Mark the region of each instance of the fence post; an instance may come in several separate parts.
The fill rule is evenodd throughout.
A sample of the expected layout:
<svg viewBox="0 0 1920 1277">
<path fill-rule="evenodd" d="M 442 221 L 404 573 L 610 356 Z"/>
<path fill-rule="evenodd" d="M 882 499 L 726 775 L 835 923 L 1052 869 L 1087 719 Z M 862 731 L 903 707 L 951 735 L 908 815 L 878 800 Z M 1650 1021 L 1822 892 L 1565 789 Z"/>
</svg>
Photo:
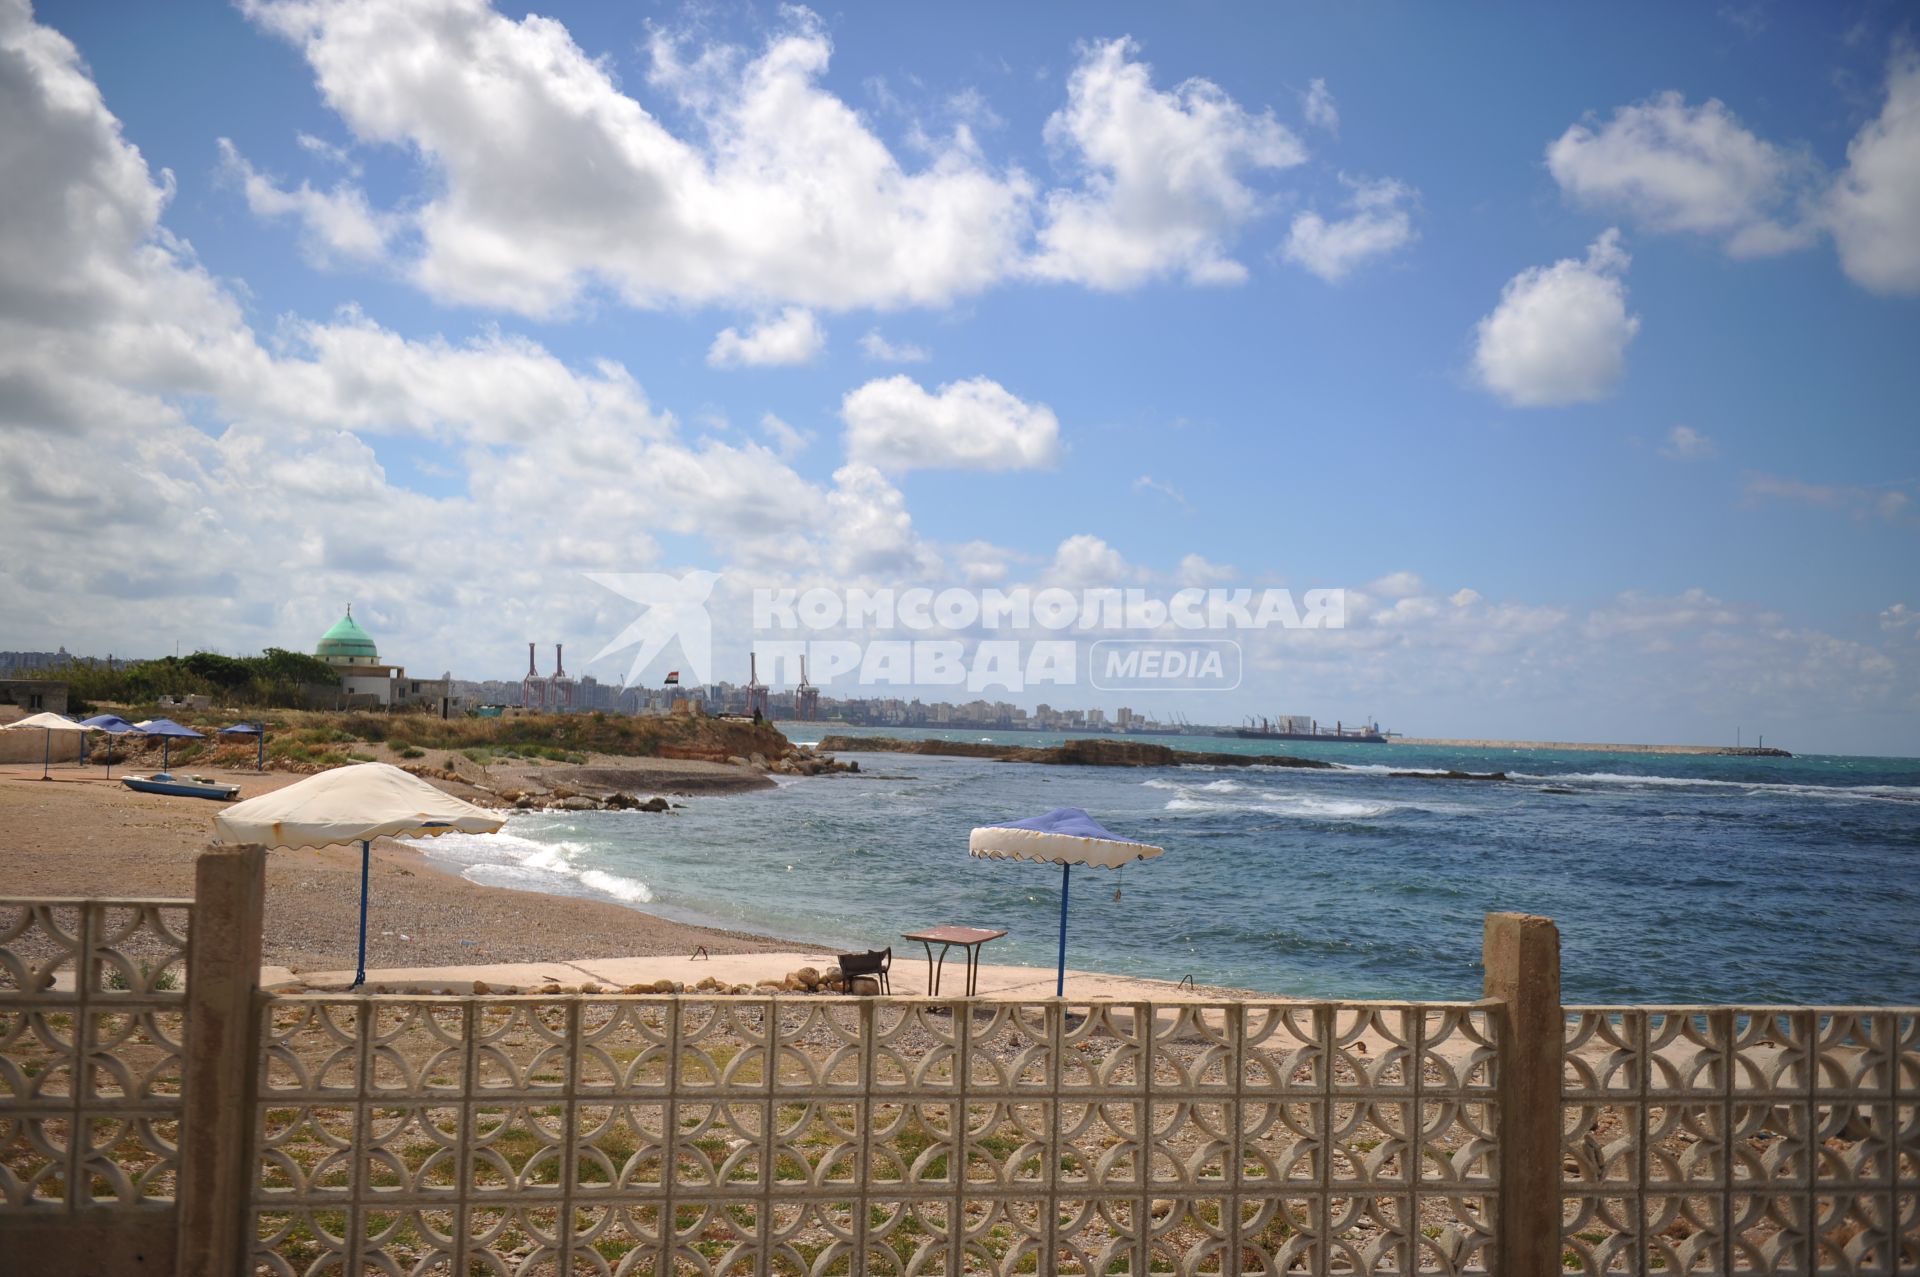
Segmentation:
<svg viewBox="0 0 1920 1277">
<path fill-rule="evenodd" d="M 1563 1015 L 1560 990 L 1560 948 L 1558 930 L 1551 918 L 1517 913 L 1487 913 L 1483 926 L 1484 996 L 1506 1004 L 1497 1073 L 1499 1186 L 1495 1223 L 1496 1263 L 1501 1277 L 1556 1277 L 1562 1271 L 1561 1216 Z"/>
<path fill-rule="evenodd" d="M 248 1203 L 252 1194 L 248 1147 L 253 1117 L 256 995 L 259 987 L 266 852 L 261 846 L 210 849 L 197 860 L 194 910 L 189 938 L 180 1155 L 177 1194 L 179 1226 L 175 1273 L 235 1277 L 244 1271 Z"/>
</svg>

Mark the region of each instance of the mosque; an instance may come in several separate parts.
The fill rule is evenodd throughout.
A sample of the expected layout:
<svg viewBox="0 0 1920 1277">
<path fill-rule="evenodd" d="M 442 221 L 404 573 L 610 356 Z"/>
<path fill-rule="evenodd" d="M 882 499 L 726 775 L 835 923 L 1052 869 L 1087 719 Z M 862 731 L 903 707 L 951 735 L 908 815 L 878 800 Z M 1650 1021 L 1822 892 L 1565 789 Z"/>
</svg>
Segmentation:
<svg viewBox="0 0 1920 1277">
<path fill-rule="evenodd" d="M 410 709 L 450 717 L 463 711 L 462 700 L 453 695 L 450 672 L 436 679 L 409 678 L 403 666 L 381 664 L 374 640 L 353 617 L 349 604 L 345 615 L 321 637 L 313 654 L 340 674 L 342 708 Z"/>
</svg>

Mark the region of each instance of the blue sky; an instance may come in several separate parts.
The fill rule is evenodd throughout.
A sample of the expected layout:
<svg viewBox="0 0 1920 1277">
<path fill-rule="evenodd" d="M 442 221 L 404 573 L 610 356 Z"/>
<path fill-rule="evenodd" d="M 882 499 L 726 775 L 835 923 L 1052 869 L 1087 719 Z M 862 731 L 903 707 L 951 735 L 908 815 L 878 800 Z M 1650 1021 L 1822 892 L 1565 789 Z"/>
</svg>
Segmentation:
<svg viewBox="0 0 1920 1277">
<path fill-rule="evenodd" d="M 1350 590 L 1348 631 L 1259 649 L 1232 705 L 1169 693 L 1159 708 L 1218 720 L 1277 711 L 1380 718 L 1413 734 L 1722 740 L 1741 724 L 1803 749 L 1920 753 L 1920 430 L 1920 84 L 1910 19 L 1898 5 L 1456 9 L 1433 6 L 843 8 L 498 7 L 426 4 L 2 6 L 8 92 L 27 128 L 0 159 L 36 202 L 3 231 L 14 367 L 0 366 L 0 486 L 9 522 L 0 646 L 130 651 L 306 645 L 351 597 L 392 658 L 473 677 L 513 675 L 527 638 L 596 650 L 631 611 L 582 572 L 724 570 L 739 587 L 762 582 L 1226 584 Z M 1013 697 L 1099 705 L 1095 692 Z"/>
</svg>

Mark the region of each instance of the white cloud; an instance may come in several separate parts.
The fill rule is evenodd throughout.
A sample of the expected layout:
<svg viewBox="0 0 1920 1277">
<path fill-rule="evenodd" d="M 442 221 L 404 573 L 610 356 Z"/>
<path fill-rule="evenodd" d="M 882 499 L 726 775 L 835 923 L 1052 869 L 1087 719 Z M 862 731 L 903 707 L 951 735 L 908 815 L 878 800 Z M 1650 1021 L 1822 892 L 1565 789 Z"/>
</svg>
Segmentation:
<svg viewBox="0 0 1920 1277">
<path fill-rule="evenodd" d="M 833 553 L 830 566 L 843 575 L 889 574 L 897 576 L 929 573 L 937 569 L 937 558 L 918 540 L 903 496 L 875 466 L 853 460 L 834 473 L 835 488 L 829 499 Z"/>
<path fill-rule="evenodd" d="M 1229 565 L 1217 564 L 1196 553 L 1190 553 L 1181 559 L 1176 574 L 1176 580 L 1182 587 L 1193 586 L 1223 586 L 1233 581 L 1238 575 L 1236 569 Z"/>
<path fill-rule="evenodd" d="M 560 22 L 536 14 L 515 22 L 478 0 L 411 6 L 357 0 L 331 4 L 255 1 L 246 12 L 302 50 L 326 101 L 361 142 L 408 147 L 433 175 L 432 192 L 416 214 L 421 254 L 411 264 L 412 278 L 437 298 L 549 315 L 569 308 L 584 289 L 599 282 L 634 305 L 787 303 L 826 308 L 939 304 L 989 285 L 1017 263 L 1029 221 L 1031 185 L 1021 173 L 986 167 L 963 126 L 941 141 L 920 168 L 908 171 L 847 104 L 819 86 L 832 49 L 820 22 L 804 9 L 785 10 L 786 26 L 753 55 L 718 46 L 689 55 L 668 33 L 650 43 L 649 85 L 697 124 L 697 142 L 678 136 L 615 83 L 609 63 L 586 54 Z"/>
<path fill-rule="evenodd" d="M 296 142 L 301 148 L 357 175 L 359 168 L 349 149 L 306 132 L 297 132 Z"/>
<path fill-rule="evenodd" d="M 1370 180 L 1350 178 L 1343 174 L 1340 179 L 1352 190 L 1347 206 L 1353 210 L 1349 216 L 1330 222 L 1310 210 L 1295 216 L 1282 255 L 1329 283 L 1336 283 L 1364 262 L 1400 249 L 1417 238 L 1408 207 L 1418 196 L 1412 189 L 1392 179 Z"/>
<path fill-rule="evenodd" d="M 895 343 L 889 340 L 876 329 L 868 332 L 860 340 L 860 347 L 865 357 L 875 362 L 892 363 L 911 363 L 924 362 L 931 358 L 931 352 L 922 346 L 907 342 Z"/>
<path fill-rule="evenodd" d="M 1610 391 L 1624 372 L 1625 349 L 1638 331 L 1640 320 L 1627 312 L 1626 288 L 1620 277 L 1630 263 L 1617 230 L 1609 229 L 1590 246 L 1586 259 L 1564 259 L 1546 267 L 1528 268 L 1508 282 L 1495 309 L 1478 324 L 1475 366 L 1483 385 L 1508 402 L 1520 406 L 1549 406 L 1596 400 Z"/>
<path fill-rule="evenodd" d="M 1564 192 L 1583 204 L 1628 216 L 1649 230 L 1698 233 L 1719 238 L 1732 256 L 1760 256 L 1805 247 L 1823 230 L 1832 236 L 1845 274 L 1862 287 L 1887 294 L 1920 294 L 1920 52 L 1902 45 L 1888 64 L 1883 108 L 1850 140 L 1845 167 L 1829 178 L 1803 147 L 1785 147 L 1757 136 L 1717 99 L 1693 107 L 1675 90 L 1620 108 L 1604 123 L 1590 120 L 1572 126 L 1547 148 L 1547 164 Z"/>
<path fill-rule="evenodd" d="M 1828 194 L 1823 216 L 1835 240 L 1843 269 L 1859 285 L 1883 293 L 1920 293 L 1920 54 L 1907 47 L 1897 55 L 1888 69 L 1887 98 L 1879 116 L 1862 128 L 1849 145 L 1847 165 Z"/>
<path fill-rule="evenodd" d="M 1397 600 L 1422 594 L 1426 587 L 1421 578 L 1413 572 L 1402 570 L 1386 575 L 1368 584 L 1366 591 Z"/>
<path fill-rule="evenodd" d="M 986 541 L 974 540 L 953 548 L 952 555 L 962 576 L 969 584 L 980 585 L 996 584 L 1006 579 L 1010 571 L 1010 562 L 1019 556 L 1012 550 Z"/>
<path fill-rule="evenodd" d="M 1047 141 L 1085 172 L 1081 189 L 1050 192 L 1033 270 L 1042 277 L 1110 289 L 1124 289 L 1163 275 L 1181 274 L 1194 283 L 1234 283 L 1246 278 L 1246 269 L 1227 254 L 1238 228 L 1261 211 L 1261 196 L 1244 181 L 1250 172 L 1287 169 L 1306 160 L 1304 145 L 1268 111 L 1250 114 L 1215 84 L 1195 77 L 1168 91 L 1157 90 L 1134 42 L 1124 38 L 1091 45 L 1068 79 L 1068 103 L 1047 122 Z"/>
<path fill-rule="evenodd" d="M 619 624 L 579 601 L 578 569 L 636 570 L 659 562 L 659 531 L 692 538 L 730 567 L 776 564 L 781 572 L 887 554 L 931 573 L 939 560 L 916 541 L 900 495 L 868 468 L 846 467 L 830 487 L 808 480 L 763 445 L 684 440 L 672 415 L 655 409 L 628 370 L 612 360 L 567 364 L 533 340 L 487 328 L 466 341 L 406 338 L 350 310 L 323 321 L 283 318 L 270 348 L 258 339 L 233 296 L 159 222 L 171 185 L 150 175 L 64 38 L 0 4 L 0 94 L 12 111 L 4 156 L 9 215 L 0 221 L 0 487 L 0 589 L 10 622 L 30 615 L 35 632 L 125 655 L 127 635 L 174 632 L 231 647 L 304 644 L 348 597 L 383 628 L 394 656 L 416 665 L 493 673 L 526 633 L 616 633 Z M 383 437 L 431 437 L 429 461 L 391 461 Z M 325 521 L 263 517 L 281 499 L 328 509 Z M 849 548 L 847 529 L 877 537 L 872 546 Z"/>
<path fill-rule="evenodd" d="M 1139 576 L 1116 549 L 1099 537 L 1089 534 L 1077 534 L 1062 541 L 1057 549 L 1052 563 L 1043 576 L 1050 585 L 1086 587 L 1119 586 Z"/>
<path fill-rule="evenodd" d="M 807 9 L 791 6 L 760 49 L 698 44 L 661 29 L 647 42 L 647 81 L 657 112 L 621 90 L 606 59 L 590 56 L 560 22 L 535 14 L 516 21 L 479 0 L 403 5 L 364 0 L 242 0 L 251 19 L 296 45 L 309 63 L 322 96 L 359 143 L 407 149 L 428 175 L 400 230 L 384 226 L 352 186 L 287 191 L 256 179 L 256 202 L 276 215 L 297 214 L 368 251 L 374 227 L 407 248 L 399 266 L 434 298 L 548 317 L 569 312 L 587 292 L 605 290 L 636 306 L 719 305 L 823 309 L 945 305 L 1011 279 L 1039 277 L 1115 291 L 1173 275 L 1201 285 L 1240 282 L 1248 272 L 1231 254 L 1240 229 L 1271 206 L 1252 178 L 1303 163 L 1306 148 L 1268 109 L 1250 110 L 1201 77 L 1159 90 L 1128 38 L 1083 48 L 1045 136 L 1072 179 L 1044 193 L 1016 166 L 990 163 L 974 135 L 999 123 L 976 91 L 950 97 L 939 135 L 914 120 L 907 142 L 918 163 L 907 165 L 850 105 L 821 86 L 833 48 L 822 23 Z M 1338 120 L 1324 84 L 1316 81 L 1306 110 L 1318 128 Z"/>
<path fill-rule="evenodd" d="M 783 458 L 791 459 L 811 445 L 814 437 L 812 433 L 795 427 L 772 412 L 766 412 L 761 416 L 761 432 L 772 442 L 775 449 Z"/>
<path fill-rule="evenodd" d="M 1669 459 L 1686 461 L 1708 459 L 1718 454 L 1718 447 L 1709 436 L 1683 424 L 1672 426 L 1659 449 L 1660 455 Z"/>
<path fill-rule="evenodd" d="M 1167 482 L 1156 479 L 1149 475 L 1142 475 L 1132 482 L 1132 490 L 1137 493 L 1155 493 L 1183 509 L 1190 509 L 1190 505 L 1184 494 L 1175 486 Z"/>
<path fill-rule="evenodd" d="M 1650 230 L 1700 233 L 1722 238 L 1729 252 L 1740 257 L 1782 252 L 1808 243 L 1809 228 L 1793 214 L 1794 199 L 1814 170 L 1807 158 L 1758 138 L 1718 99 L 1691 107 L 1678 91 L 1668 91 L 1617 110 L 1603 125 L 1590 122 L 1573 125 L 1546 149 L 1548 167 L 1565 193 L 1583 204 L 1633 218 Z"/>
<path fill-rule="evenodd" d="M 1920 610 L 1912 609 L 1901 603 L 1897 603 L 1880 613 L 1880 626 L 1885 631 L 1896 633 L 1912 630 L 1916 639 L 1920 639 Z"/>
<path fill-rule="evenodd" d="M 710 366 L 721 368 L 806 364 L 817 357 L 825 347 L 826 338 L 824 330 L 812 312 L 801 307 L 787 307 L 777 315 L 763 318 L 743 335 L 731 326 L 717 334 L 705 359 Z"/>
<path fill-rule="evenodd" d="M 1058 420 L 1045 404 L 1028 404 L 985 376 L 945 384 L 932 394 L 904 374 L 869 382 L 844 396 L 842 407 L 849 457 L 891 472 L 920 468 L 1015 469 L 1050 465 L 1057 454 Z"/>
<path fill-rule="evenodd" d="M 371 209 L 362 190 L 344 181 L 323 192 L 303 180 L 297 189 L 286 190 L 255 170 L 228 138 L 218 139 L 223 169 L 241 185 L 250 211 L 263 218 L 272 219 L 291 216 L 300 221 L 306 242 L 320 260 L 332 254 L 367 261 L 381 259 L 396 228 L 396 218 Z"/>
<path fill-rule="evenodd" d="M 1303 114 L 1308 124 L 1337 135 L 1339 126 L 1338 109 L 1324 78 L 1315 78 L 1310 81 L 1308 90 L 1302 95 Z"/>
<path fill-rule="evenodd" d="M 1820 484 L 1797 479 L 1754 472 L 1745 476 L 1744 491 L 1749 499 L 1773 500 L 1846 512 L 1860 519 L 1875 517 L 1891 522 L 1899 521 L 1913 504 L 1913 496 L 1899 487 Z"/>
</svg>

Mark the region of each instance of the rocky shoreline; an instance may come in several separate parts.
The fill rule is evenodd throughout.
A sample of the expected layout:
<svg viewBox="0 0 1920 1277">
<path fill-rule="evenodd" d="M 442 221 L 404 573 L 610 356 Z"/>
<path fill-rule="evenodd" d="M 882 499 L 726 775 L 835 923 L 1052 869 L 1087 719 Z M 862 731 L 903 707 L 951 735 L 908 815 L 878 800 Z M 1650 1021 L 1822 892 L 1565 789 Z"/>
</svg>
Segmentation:
<svg viewBox="0 0 1920 1277">
<path fill-rule="evenodd" d="M 847 752 L 864 751 L 979 758 L 1002 761 L 1065 765 L 1128 767 L 1156 767 L 1190 765 L 1241 767 L 1271 767 L 1336 770 L 1336 764 L 1290 755 L 1257 755 L 1180 750 L 1154 743 L 1129 740 L 1075 739 L 1050 747 L 1008 746 L 987 743 L 828 735 L 819 744 L 820 751 Z"/>
<path fill-rule="evenodd" d="M 721 759 L 641 760 L 597 759 L 583 765 L 542 765 L 500 769 L 481 777 L 413 767 L 406 769 L 430 778 L 457 781 L 474 792 L 467 797 L 483 805 L 520 811 L 555 810 L 623 810 L 665 812 L 681 806 L 662 797 L 733 793 L 773 787 L 775 776 L 812 777 L 859 771 L 858 762 L 842 762 L 811 745 L 792 746 L 773 759 L 759 752 Z"/>
</svg>

